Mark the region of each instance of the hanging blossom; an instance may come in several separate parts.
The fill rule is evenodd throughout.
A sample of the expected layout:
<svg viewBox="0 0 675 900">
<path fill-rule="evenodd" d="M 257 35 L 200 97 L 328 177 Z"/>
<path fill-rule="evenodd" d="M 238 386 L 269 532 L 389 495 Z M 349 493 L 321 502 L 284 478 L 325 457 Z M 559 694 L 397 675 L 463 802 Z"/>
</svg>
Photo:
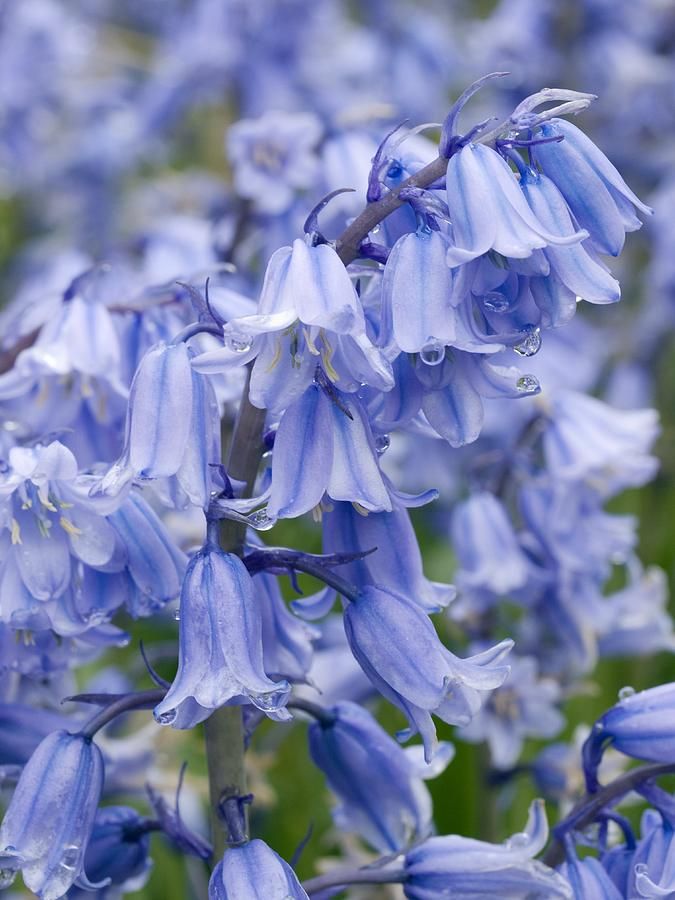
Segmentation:
<svg viewBox="0 0 675 900">
<path fill-rule="evenodd" d="M 57 441 L 28 447 L 10 447 L 0 480 L 0 504 L 5 552 L 2 562 L 2 620 L 14 628 L 42 631 L 49 628 L 64 636 L 79 635 L 91 630 L 103 641 L 118 630 L 107 624 L 119 607 L 125 606 L 133 615 L 147 615 L 178 595 L 186 560 L 142 495 L 132 491 L 122 503 L 89 495 L 96 477 L 80 472 L 72 452 Z"/>
</svg>

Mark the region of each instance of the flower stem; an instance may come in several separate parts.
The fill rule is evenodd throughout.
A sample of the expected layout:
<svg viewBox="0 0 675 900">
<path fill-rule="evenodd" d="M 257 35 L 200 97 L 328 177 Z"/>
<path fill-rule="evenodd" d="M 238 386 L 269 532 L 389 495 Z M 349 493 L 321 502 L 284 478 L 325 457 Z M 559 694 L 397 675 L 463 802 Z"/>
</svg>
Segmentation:
<svg viewBox="0 0 675 900">
<path fill-rule="evenodd" d="M 106 705 L 87 722 L 79 732 L 83 737 L 92 738 L 97 732 L 123 713 L 136 710 L 150 709 L 157 705 L 165 696 L 166 690 L 161 688 L 122 695 Z"/>
<path fill-rule="evenodd" d="M 398 186 L 387 193 L 379 200 L 368 204 L 361 214 L 351 223 L 337 240 L 335 245 L 337 253 L 343 263 L 347 265 L 358 257 L 361 242 L 375 226 L 398 208 L 404 204 L 405 200 L 400 198 L 401 192 L 412 187 L 427 187 L 444 176 L 448 165 L 448 159 L 439 156 L 433 161 Z"/>
<path fill-rule="evenodd" d="M 221 815 L 222 805 L 228 798 L 247 795 L 247 783 L 244 759 L 244 732 L 241 706 L 225 706 L 213 712 L 204 725 L 207 764 L 209 781 L 211 830 L 214 863 L 221 858 L 228 844 L 227 827 Z M 229 476 L 246 483 L 246 497 L 251 495 L 263 451 L 262 436 L 266 412 L 255 407 L 249 402 L 247 380 L 234 429 L 226 466 Z M 224 551 L 242 554 L 246 525 L 225 519 L 220 526 L 220 544 Z"/>
<path fill-rule="evenodd" d="M 559 865 L 564 859 L 563 835 L 572 829 L 582 830 L 593 822 L 607 807 L 644 783 L 659 776 L 675 772 L 675 763 L 656 763 L 634 768 L 593 793 L 586 794 L 563 821 L 556 826 L 553 832 L 553 841 L 542 858 L 543 862 L 552 867 Z"/>
<path fill-rule="evenodd" d="M 327 889 L 352 884 L 372 884 L 403 883 L 406 879 L 406 874 L 403 868 L 371 868 L 360 869 L 338 869 L 305 881 L 302 885 L 307 894 L 312 895 Z"/>
</svg>

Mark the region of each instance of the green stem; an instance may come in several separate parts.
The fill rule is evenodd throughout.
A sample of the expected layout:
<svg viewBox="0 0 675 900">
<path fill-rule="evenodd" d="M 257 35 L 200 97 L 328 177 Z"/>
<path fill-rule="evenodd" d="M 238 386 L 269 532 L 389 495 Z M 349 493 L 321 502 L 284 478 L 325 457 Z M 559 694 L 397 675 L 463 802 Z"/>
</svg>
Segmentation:
<svg viewBox="0 0 675 900">
<path fill-rule="evenodd" d="M 226 706 L 216 710 L 206 721 L 204 727 L 210 798 L 210 816 L 214 863 L 221 858 L 228 844 L 228 835 L 220 811 L 222 802 L 229 797 L 244 796 L 247 792 L 247 782 L 244 758 L 244 733 L 241 706 Z M 251 494 L 263 452 L 262 435 L 266 412 L 255 407 L 249 402 L 247 381 L 233 433 L 227 464 L 227 472 L 232 478 L 246 482 L 246 497 Z M 224 551 L 242 554 L 246 528 L 242 523 L 224 520 L 220 529 L 220 544 Z"/>
</svg>

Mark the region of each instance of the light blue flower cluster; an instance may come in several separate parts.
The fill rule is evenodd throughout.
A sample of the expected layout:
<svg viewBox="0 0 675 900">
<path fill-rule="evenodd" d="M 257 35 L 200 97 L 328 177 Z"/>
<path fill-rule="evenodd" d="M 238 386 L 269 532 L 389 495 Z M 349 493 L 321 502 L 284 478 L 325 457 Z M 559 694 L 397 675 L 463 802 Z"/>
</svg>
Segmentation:
<svg viewBox="0 0 675 900">
<path fill-rule="evenodd" d="M 556 738 L 564 728 L 563 701 L 584 687 L 600 657 L 645 655 L 675 647 L 663 573 L 638 562 L 636 520 L 606 510 L 607 501 L 654 478 L 658 416 L 637 384 L 636 354 L 574 316 L 579 308 L 617 304 L 624 239 L 652 214 L 599 147 L 625 158 L 616 141 L 595 141 L 567 118 L 589 110 L 594 95 L 561 89 L 540 89 L 546 34 L 556 30 L 554 3 L 540 3 L 515 31 L 508 25 L 519 0 L 503 0 L 485 20 L 464 22 L 446 41 L 447 3 L 374 2 L 354 15 L 341 0 L 143 4 L 83 4 L 73 11 L 61 0 L 38 0 L 0 11 L 0 95 L 7 101 L 0 129 L 0 202 L 45 233 L 62 221 L 61 241 L 26 241 L 8 273 L 9 301 L 0 314 L 0 783 L 0 890 L 22 880 L 40 898 L 118 897 L 142 889 L 151 872 L 151 833 L 162 831 L 176 852 L 210 860 L 209 900 L 284 900 L 328 896 L 352 884 L 399 884 L 409 899 L 666 896 L 675 890 L 672 872 L 673 801 L 653 780 L 675 765 L 672 684 L 624 698 L 594 725 L 581 753 L 588 791 L 549 833 L 542 800 L 532 802 L 527 827 L 503 843 L 436 833 L 429 781 L 451 764 L 455 748 L 437 737 L 437 720 L 469 743 L 485 742 L 500 785 L 525 772 L 552 797 L 580 754 L 559 743 L 532 757 L 528 740 Z M 364 841 L 364 867 L 339 867 L 302 884 L 292 867 L 248 825 L 242 757 L 264 719 L 276 737 L 305 725 L 309 755 L 335 797 L 334 824 Z M 136 810 L 138 786 L 163 763 L 147 734 L 119 716 L 152 709 L 154 733 L 205 725 L 212 796 L 212 846 L 151 786 L 146 816 Z M 450 81 L 465 80 L 464 41 L 487 65 L 526 45 L 529 58 L 490 119 L 485 96 L 501 72 L 469 85 L 440 125 L 385 127 L 400 111 L 421 122 L 442 108 Z M 157 629 L 137 655 L 156 688 L 134 692 L 135 673 L 107 670 L 83 689 L 77 666 L 126 645 L 138 617 L 152 617 Z M 310 514 L 322 553 L 274 545 L 255 533 Z M 413 523 L 419 521 L 443 543 L 443 582 L 430 579 Z M 634 788 L 649 802 L 639 840 L 615 807 Z M 606 781 L 608 749 L 652 764 Z M 664 294 L 675 282 L 663 235 L 651 276 Z M 586 0 L 594 47 L 600 42 L 605 3 Z M 404 727 L 393 738 L 376 718 L 383 697 Z M 55 710 L 62 697 L 97 708 L 91 717 Z M 659 42 L 622 11 L 641 50 Z M 647 315 L 638 320 L 643 354 L 656 345 Z M 611 406 L 627 378 L 640 402 Z M 299 574 L 319 580 L 319 593 L 302 597 Z M 478 104 L 473 127 L 459 128 L 468 101 Z M 237 724 L 226 742 L 214 737 L 225 721 Z M 203 170 L 184 171 L 186 146 Z M 299 596 L 286 605 L 282 575 Z M 630 359 L 612 375 L 612 353 Z M 564 72 L 562 53 L 545 62 Z"/>
</svg>

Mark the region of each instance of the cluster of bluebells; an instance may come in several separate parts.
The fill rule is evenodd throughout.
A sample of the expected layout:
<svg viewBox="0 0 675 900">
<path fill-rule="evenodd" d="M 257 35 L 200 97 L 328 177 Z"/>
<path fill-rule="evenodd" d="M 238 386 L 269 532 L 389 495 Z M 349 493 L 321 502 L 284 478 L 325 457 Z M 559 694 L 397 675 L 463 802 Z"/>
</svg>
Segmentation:
<svg viewBox="0 0 675 900">
<path fill-rule="evenodd" d="M 67 12 L 57 0 L 3 7 L 2 62 L 13 88 L 0 129 L 0 169 L 13 172 L 1 189 L 44 227 L 68 218 L 68 250 L 57 241 L 29 244 L 13 269 L 14 297 L 0 315 L 0 783 L 6 808 L 0 829 L 0 889 L 14 890 L 17 876 L 40 898 L 114 897 L 142 889 L 151 871 L 151 833 L 162 832 L 176 852 L 208 861 L 213 846 L 152 786 L 146 792 L 147 816 L 135 810 L 143 783 L 160 777 L 152 741 L 162 729 L 191 730 L 226 708 L 241 710 L 247 745 L 255 749 L 260 722 L 306 729 L 308 753 L 334 798 L 333 823 L 383 858 L 363 870 L 340 868 L 301 884 L 290 863 L 249 832 L 241 794 L 219 798 L 228 849 L 214 862 L 207 890 L 210 900 L 324 896 L 350 882 L 399 883 L 409 900 L 455 897 L 656 897 L 675 891 L 669 858 L 675 815 L 672 798 L 653 783 L 661 768 L 601 786 L 598 769 L 607 749 L 666 768 L 675 762 L 672 685 L 624 698 L 594 725 L 581 753 L 557 743 L 523 763 L 526 739 L 557 737 L 564 729 L 563 700 L 582 687 L 601 657 L 646 655 L 675 647 L 662 572 L 640 567 L 635 520 L 606 511 L 609 499 L 654 477 L 658 418 L 652 409 L 620 409 L 591 394 L 613 349 L 599 349 L 601 331 L 575 318 L 579 306 L 617 304 L 622 290 L 612 269 L 628 234 L 652 213 L 575 118 L 595 97 L 568 89 L 523 90 L 541 62 L 534 54 L 511 110 L 462 130 L 463 107 L 495 74 L 468 86 L 429 141 L 423 131 L 372 123 L 393 118 L 385 98 L 420 120 L 442 109 L 444 85 L 464 67 L 447 61 L 432 3 L 411 37 L 403 27 L 409 3 L 370 4 L 357 24 L 340 2 L 170 3 L 158 14 L 130 3 Z M 436 738 L 437 720 L 454 727 L 457 739 L 485 743 L 502 780 L 526 770 L 544 796 L 570 800 L 569 772 L 582 758 L 587 796 L 555 826 L 551 846 L 542 800 L 533 801 L 525 830 L 501 844 L 436 832 L 428 782 L 452 766 L 453 746 Z M 171 152 L 165 135 L 224 95 L 239 112 L 223 144 L 233 184 L 205 174 L 126 191 L 130 175 Z M 90 685 L 75 681 L 76 666 L 118 651 L 134 637 L 134 619 L 151 618 L 172 640 L 148 648 L 175 665 L 167 682 L 147 664 L 155 689 L 141 690 L 116 671 Z M 454 586 L 427 578 L 409 509 L 419 509 L 457 558 Z M 273 546 L 276 523 L 312 515 L 323 553 Z M 639 840 L 614 807 L 634 787 L 649 803 Z M 486 61 L 500 56 L 493 45 L 509 3 L 475 26 Z M 120 733 L 116 718 L 133 710 L 153 711 L 152 734 Z M 404 727 L 393 737 L 375 719 L 378 697 L 395 707 Z M 151 36 L 152 66 L 123 37 Z M 319 580 L 319 593 L 302 596 L 295 577 L 303 571 Z M 542 3 L 527 28 L 551 28 L 552 8 Z M 20 60 L 37 47 L 42 66 L 28 78 Z M 397 62 L 374 72 L 379 45 Z M 289 608 L 281 591 L 284 574 L 298 593 Z M 57 707 L 68 693 L 81 702 L 74 714 Z M 422 69 L 435 90 L 411 91 Z M 347 59 L 357 46 L 363 69 Z M 229 459 L 220 441 L 233 433 Z"/>
</svg>

